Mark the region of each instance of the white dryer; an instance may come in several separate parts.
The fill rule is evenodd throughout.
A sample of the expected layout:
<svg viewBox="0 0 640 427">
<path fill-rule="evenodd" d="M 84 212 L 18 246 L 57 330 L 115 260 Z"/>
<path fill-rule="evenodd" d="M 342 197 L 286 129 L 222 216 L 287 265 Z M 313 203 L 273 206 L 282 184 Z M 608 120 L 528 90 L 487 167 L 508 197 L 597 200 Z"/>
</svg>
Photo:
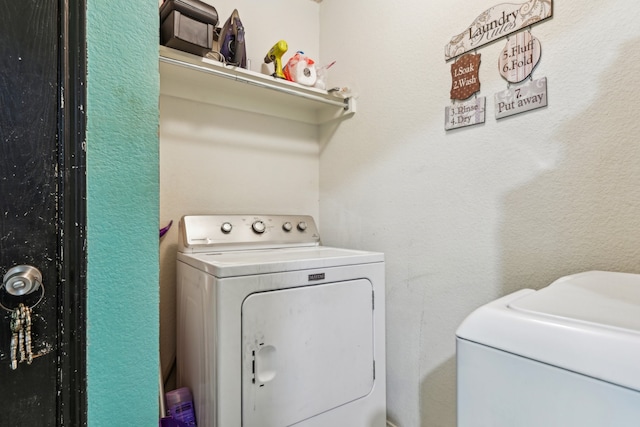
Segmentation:
<svg viewBox="0 0 640 427">
<path fill-rule="evenodd" d="M 180 222 L 177 265 L 177 378 L 179 387 L 188 386 L 193 394 L 198 427 L 384 427 L 386 416 L 385 357 L 384 254 L 322 246 L 316 225 L 310 216 L 260 215 L 202 215 L 183 217 Z"/>
<path fill-rule="evenodd" d="M 524 289 L 501 298 L 476 310 L 462 323 L 457 332 L 458 394 L 458 427 L 635 427 L 640 425 L 640 275 L 614 272 L 592 271 L 564 277 L 538 291 Z"/>
</svg>

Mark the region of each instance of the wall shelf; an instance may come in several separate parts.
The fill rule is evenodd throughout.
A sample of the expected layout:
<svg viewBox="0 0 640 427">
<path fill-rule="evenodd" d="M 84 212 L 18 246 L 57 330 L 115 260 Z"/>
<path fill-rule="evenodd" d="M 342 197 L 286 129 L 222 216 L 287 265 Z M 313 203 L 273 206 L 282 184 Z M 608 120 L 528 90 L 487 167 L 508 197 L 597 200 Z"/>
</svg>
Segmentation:
<svg viewBox="0 0 640 427">
<path fill-rule="evenodd" d="M 270 76 L 237 67 L 227 66 L 222 63 L 166 47 L 160 46 L 160 94 L 225 107 L 313 124 L 317 124 L 354 114 L 356 105 L 354 98 L 341 98 L 330 94 L 326 91 L 300 85 Z"/>
</svg>

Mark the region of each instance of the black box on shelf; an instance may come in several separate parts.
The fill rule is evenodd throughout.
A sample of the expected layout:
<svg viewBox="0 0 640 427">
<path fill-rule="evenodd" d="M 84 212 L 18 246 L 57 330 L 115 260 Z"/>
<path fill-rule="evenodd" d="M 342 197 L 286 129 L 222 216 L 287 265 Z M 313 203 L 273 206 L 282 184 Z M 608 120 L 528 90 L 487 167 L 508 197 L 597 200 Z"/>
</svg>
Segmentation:
<svg viewBox="0 0 640 427">
<path fill-rule="evenodd" d="M 203 56 L 212 49 L 215 29 L 218 22 L 218 14 L 214 7 L 198 0 L 165 0 L 160 9 L 160 44 L 197 55 Z"/>
</svg>

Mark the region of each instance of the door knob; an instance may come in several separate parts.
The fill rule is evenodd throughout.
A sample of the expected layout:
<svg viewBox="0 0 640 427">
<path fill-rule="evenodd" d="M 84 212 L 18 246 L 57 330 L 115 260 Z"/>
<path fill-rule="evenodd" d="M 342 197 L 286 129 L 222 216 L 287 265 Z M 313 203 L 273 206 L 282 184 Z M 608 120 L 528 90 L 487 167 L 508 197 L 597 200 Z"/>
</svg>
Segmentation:
<svg viewBox="0 0 640 427">
<path fill-rule="evenodd" d="M 16 296 L 21 296 L 30 294 L 38 290 L 42 285 L 42 274 L 37 268 L 27 265 L 19 265 L 11 268 L 5 275 L 3 279 L 3 286 L 8 294 Z"/>
</svg>

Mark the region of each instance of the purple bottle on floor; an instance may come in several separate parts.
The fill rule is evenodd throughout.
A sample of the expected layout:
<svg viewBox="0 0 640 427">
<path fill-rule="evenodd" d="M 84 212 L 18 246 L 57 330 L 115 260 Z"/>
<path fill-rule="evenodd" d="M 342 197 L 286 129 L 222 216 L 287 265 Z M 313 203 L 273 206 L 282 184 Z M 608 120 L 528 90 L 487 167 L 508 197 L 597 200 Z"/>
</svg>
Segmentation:
<svg viewBox="0 0 640 427">
<path fill-rule="evenodd" d="M 197 427 L 196 422 L 195 413 L 192 396 L 189 389 L 186 386 L 166 393 L 166 401 L 168 414 L 174 419 L 182 422 L 189 427 Z"/>
</svg>

